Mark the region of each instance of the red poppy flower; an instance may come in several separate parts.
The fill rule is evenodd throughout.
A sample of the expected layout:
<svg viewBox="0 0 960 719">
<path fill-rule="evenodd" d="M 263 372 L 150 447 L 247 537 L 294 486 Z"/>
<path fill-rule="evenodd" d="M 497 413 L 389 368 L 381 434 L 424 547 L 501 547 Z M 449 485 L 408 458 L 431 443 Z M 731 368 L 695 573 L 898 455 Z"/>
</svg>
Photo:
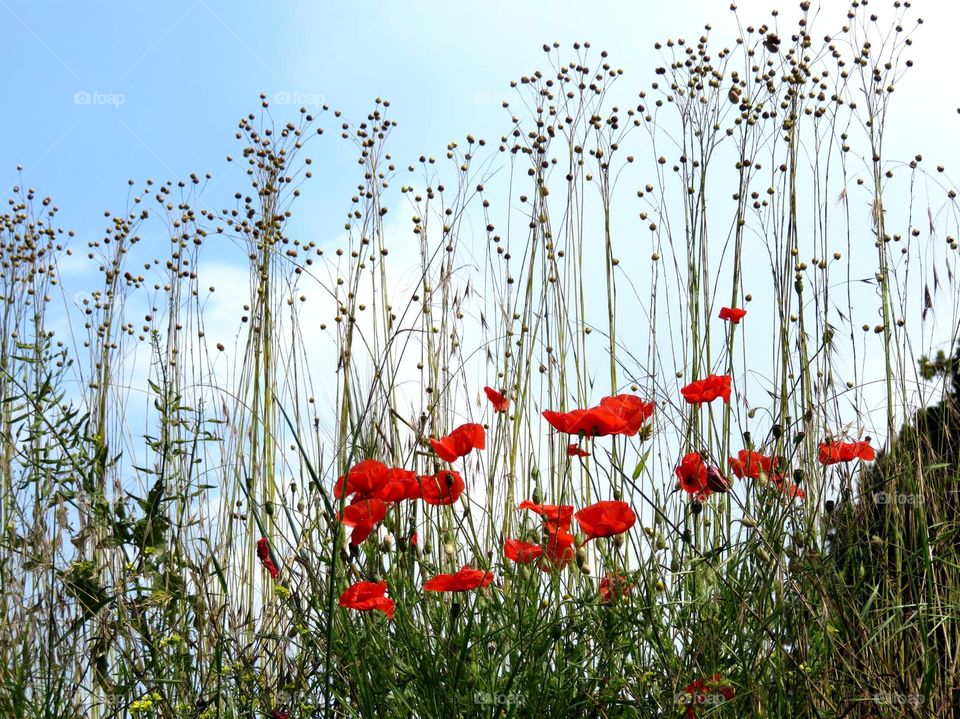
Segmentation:
<svg viewBox="0 0 960 719">
<path fill-rule="evenodd" d="M 377 498 L 387 502 L 396 502 L 421 498 L 421 486 L 414 471 L 397 468 L 391 468 L 387 471 L 385 482 L 373 494 L 373 498 Z"/>
<path fill-rule="evenodd" d="M 543 572 L 550 572 L 557 569 L 562 569 L 575 558 L 574 535 L 569 531 L 550 531 L 544 552 L 541 559 L 540 568 Z"/>
<path fill-rule="evenodd" d="M 691 404 L 698 404 L 712 401 L 717 398 L 722 398 L 724 402 L 729 403 L 731 391 L 731 377 L 727 375 L 711 375 L 706 378 L 692 382 L 681 389 L 681 393 L 686 401 Z"/>
<path fill-rule="evenodd" d="M 491 403 L 495 412 L 499 413 L 508 411 L 509 405 L 509 400 L 501 393 L 489 387 L 485 386 L 483 389 L 488 399 Z"/>
<path fill-rule="evenodd" d="M 842 442 L 840 443 L 826 442 L 819 444 L 819 462 L 824 465 L 829 465 L 844 462 L 849 462 L 859 458 L 866 461 L 871 461 L 875 459 L 875 451 L 870 445 L 869 441 Z"/>
<path fill-rule="evenodd" d="M 746 310 L 739 308 L 722 307 L 718 316 L 722 320 L 730 321 L 733 324 L 738 324 L 741 319 L 745 316 Z"/>
<path fill-rule="evenodd" d="M 339 499 L 351 495 L 356 494 L 362 498 L 370 498 L 387 481 L 389 469 L 384 463 L 371 459 L 366 459 L 356 464 L 348 470 L 346 477 L 339 477 L 334 488 L 334 496 Z"/>
<path fill-rule="evenodd" d="M 587 536 L 587 540 L 603 537 L 608 537 L 623 533 L 630 529 L 636 521 L 636 515 L 627 503 L 620 501 L 600 501 L 581 510 L 574 515 L 580 525 L 581 529 Z"/>
<path fill-rule="evenodd" d="M 623 428 L 619 433 L 628 436 L 633 436 L 637 434 L 643 425 L 652 415 L 654 411 L 654 402 L 645 402 L 635 395 L 627 394 L 601 398 L 600 408 L 607 410 L 622 420 Z"/>
<path fill-rule="evenodd" d="M 270 555 L 268 540 L 265 538 L 258 539 L 256 552 L 261 563 L 273 579 L 277 578 L 279 574 L 279 570 L 274 563 Z"/>
<path fill-rule="evenodd" d="M 612 600 L 621 598 L 629 594 L 634 586 L 632 583 L 628 583 L 626 576 L 615 574 L 608 574 L 600 580 L 599 589 L 599 594 L 601 603 L 608 603 Z"/>
<path fill-rule="evenodd" d="M 582 457 L 589 456 L 589 452 L 585 451 L 575 443 L 570 443 L 567 448 L 567 456 L 573 456 Z"/>
<path fill-rule="evenodd" d="M 467 454 L 474 449 L 485 449 L 485 433 L 482 425 L 472 423 L 462 425 L 446 436 L 440 439 L 429 438 L 430 443 L 435 453 L 444 461 L 451 462 Z"/>
<path fill-rule="evenodd" d="M 572 524 L 573 510 L 573 505 L 555 505 L 535 504 L 529 500 L 525 500 L 520 503 L 518 508 L 532 511 L 540 515 L 544 521 L 544 526 L 548 533 L 564 532 L 569 530 Z"/>
<path fill-rule="evenodd" d="M 507 539 L 504 544 L 504 550 L 505 556 L 517 563 L 526 564 L 541 556 L 543 552 L 543 546 L 539 544 L 535 544 L 516 539 Z"/>
<path fill-rule="evenodd" d="M 419 543 L 418 532 L 414 531 L 410 537 L 410 543 L 413 547 L 417 547 Z"/>
<path fill-rule="evenodd" d="M 384 519 L 388 507 L 382 500 L 376 499 L 357 500 L 345 507 L 340 518 L 341 523 L 345 526 L 353 528 L 350 542 L 354 545 L 360 545 L 369 535 L 376 524 Z"/>
<path fill-rule="evenodd" d="M 769 475 L 777 464 L 775 456 L 767 456 L 757 452 L 744 449 L 739 451 L 736 459 L 732 457 L 728 458 L 728 463 L 732 472 L 740 479 L 746 477 L 754 479 L 758 479 L 761 473 Z"/>
<path fill-rule="evenodd" d="M 600 407 L 585 409 L 577 409 L 563 413 L 548 410 L 542 412 L 542 416 L 557 430 L 564 433 L 592 437 L 604 436 L 624 433 L 626 426 L 622 418 L 608 409 Z"/>
<path fill-rule="evenodd" d="M 442 470 L 434 475 L 427 475 L 419 477 L 422 500 L 428 504 L 437 506 L 453 504 L 465 490 L 465 482 L 458 472 L 451 470 Z"/>
<path fill-rule="evenodd" d="M 676 468 L 675 473 L 679 480 L 682 489 L 688 493 L 695 499 L 702 501 L 706 499 L 712 491 L 708 483 L 708 469 L 706 464 L 699 453 L 693 452 L 684 456 Z"/>
<path fill-rule="evenodd" d="M 488 586 L 493 581 L 493 573 L 477 569 L 473 569 L 465 564 L 456 574 L 439 574 L 428 580 L 423 586 L 424 591 L 465 591 Z"/>
<path fill-rule="evenodd" d="M 373 582 L 359 581 L 347 588 L 341 595 L 339 599 L 339 604 L 344 607 L 363 611 L 378 610 L 384 612 L 389 619 L 394 617 L 395 601 L 385 596 L 387 589 L 387 583 L 383 581 L 379 582 Z"/>
</svg>

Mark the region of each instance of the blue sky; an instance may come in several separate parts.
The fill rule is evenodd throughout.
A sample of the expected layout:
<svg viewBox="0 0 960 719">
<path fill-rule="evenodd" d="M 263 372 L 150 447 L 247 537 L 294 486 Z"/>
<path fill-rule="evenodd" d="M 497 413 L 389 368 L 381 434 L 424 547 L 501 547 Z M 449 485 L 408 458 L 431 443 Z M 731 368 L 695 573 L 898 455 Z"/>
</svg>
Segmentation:
<svg viewBox="0 0 960 719">
<path fill-rule="evenodd" d="M 222 0 L 172 0 L 161 3 L 136 3 L 114 0 L 0 0 L 0 45 L 6 71 L 7 110 L 0 119 L 6 141 L 0 149 L 0 170 L 7 186 L 16 180 L 15 165 L 24 164 L 24 183 L 54 197 L 64 210 L 62 218 L 82 233 L 100 229 L 103 210 L 123 202 L 127 178 L 178 178 L 193 172 L 230 173 L 223 156 L 237 148 L 232 136 L 239 117 L 258 108 L 260 91 L 273 100 L 276 119 L 293 118 L 299 105 L 326 102 L 353 118 L 362 118 L 375 96 L 390 97 L 399 126 L 394 137 L 395 156 L 403 164 L 423 153 L 440 154 L 448 141 L 472 132 L 492 138 L 504 130 L 506 118 L 498 99 L 509 95 L 509 80 L 542 65 L 542 42 L 588 40 L 610 51 L 613 63 L 626 68 L 630 84 L 647 83 L 657 62 L 653 40 L 700 33 L 704 22 L 713 22 L 716 36 L 733 39 L 732 17 L 725 0 L 675 0 L 671 2 L 516 3 L 499 0 L 482 4 L 439 2 L 226 2 Z M 921 144 L 956 128 L 957 86 L 944 78 L 956 12 L 948 2 L 915 2 L 928 21 L 917 37 L 918 64 L 898 106 L 911 117 L 911 133 L 897 141 Z M 346 210 L 350 185 L 335 179 L 328 188 L 322 179 L 312 189 L 324 210 Z M 741 17 L 758 23 L 768 19 L 768 0 L 740 2 Z M 327 146 L 325 161 L 335 169 L 349 167 L 348 158 Z M 842 4 L 829 0 L 827 14 Z"/>
<path fill-rule="evenodd" d="M 544 65 L 541 44 L 557 40 L 567 49 L 574 40 L 590 40 L 595 48 L 608 48 L 612 64 L 625 68 L 631 94 L 654 79 L 653 70 L 661 61 L 652 44 L 661 38 L 699 35 L 708 21 L 718 42 L 731 44 L 736 36 L 728 0 L 674 0 L 668 3 L 594 1 L 452 3 L 424 0 L 413 2 L 227 2 L 223 0 L 171 0 L 157 4 L 109 0 L 0 0 L 0 55 L 4 60 L 7 102 L 0 123 L 5 141 L 0 148 L 0 175 L 6 188 L 19 181 L 16 165 L 23 164 L 23 183 L 53 197 L 62 210 L 58 220 L 82 239 L 101 236 L 105 210 L 123 211 L 129 178 L 163 180 L 211 172 L 218 183 L 203 205 L 215 205 L 247 182 L 224 158 L 240 149 L 233 137 L 239 117 L 259 110 L 259 92 L 267 93 L 277 122 L 295 119 L 300 104 L 312 110 L 324 102 L 343 111 L 348 119 L 362 120 L 377 95 L 392 100 L 391 114 L 399 123 L 391 142 L 395 159 L 402 168 L 422 154 L 442 155 L 448 141 L 473 133 L 495 141 L 510 125 L 499 100 L 511 96 L 509 81 Z M 953 78 L 954 33 L 960 14 L 949 2 L 917 0 L 914 5 L 927 22 L 916 35 L 915 68 L 897 94 L 892 117 L 895 133 L 887 139 L 889 155 L 908 159 L 918 152 L 953 169 L 960 154 L 953 140 L 959 123 L 960 87 Z M 352 149 L 337 139 L 336 124 L 328 115 L 320 122 L 329 132 L 310 152 L 321 169 L 306 190 L 299 210 L 309 218 L 309 230 L 320 243 L 339 235 L 358 175 Z M 743 22 L 769 22 L 770 0 L 747 0 L 739 3 Z M 840 23 L 846 3 L 824 0 L 823 33 Z M 875 3 L 882 24 L 893 2 Z M 778 3 L 791 18 L 798 2 Z"/>
</svg>

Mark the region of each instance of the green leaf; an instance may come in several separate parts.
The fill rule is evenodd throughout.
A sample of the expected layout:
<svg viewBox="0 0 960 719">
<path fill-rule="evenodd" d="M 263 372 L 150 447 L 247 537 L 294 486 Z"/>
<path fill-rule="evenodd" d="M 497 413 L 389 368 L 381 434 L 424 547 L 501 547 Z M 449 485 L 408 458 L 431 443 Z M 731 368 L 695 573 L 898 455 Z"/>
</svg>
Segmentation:
<svg viewBox="0 0 960 719">
<path fill-rule="evenodd" d="M 643 455 L 640 459 L 633 472 L 632 477 L 633 480 L 637 480 L 641 474 L 644 468 L 650 453 L 650 449 L 648 449 Z"/>
</svg>

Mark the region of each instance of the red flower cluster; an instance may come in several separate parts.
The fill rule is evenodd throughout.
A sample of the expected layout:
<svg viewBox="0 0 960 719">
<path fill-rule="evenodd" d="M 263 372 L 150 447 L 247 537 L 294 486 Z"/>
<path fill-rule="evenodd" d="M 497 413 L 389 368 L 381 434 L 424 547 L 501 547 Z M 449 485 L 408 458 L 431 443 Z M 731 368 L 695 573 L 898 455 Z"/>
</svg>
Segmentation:
<svg viewBox="0 0 960 719">
<path fill-rule="evenodd" d="M 256 552 L 261 563 L 273 579 L 277 578 L 279 574 L 279 570 L 274 563 L 270 555 L 270 551 L 268 541 L 265 537 L 258 540 Z"/>
<path fill-rule="evenodd" d="M 473 569 L 466 565 L 454 574 L 439 574 L 428 580 L 423 586 L 424 591 L 436 591 L 440 592 L 455 591 L 465 591 L 488 586 L 493 580 L 493 574 L 479 569 Z"/>
<path fill-rule="evenodd" d="M 681 394 L 689 404 L 699 404 L 712 401 L 721 397 L 725 403 L 729 403 L 731 392 L 731 377 L 727 375 L 711 375 L 706 378 L 692 382 L 681 389 Z"/>
<path fill-rule="evenodd" d="M 859 458 L 866 461 L 871 461 L 875 459 L 875 451 L 870 445 L 869 441 L 842 442 L 840 443 L 826 442 L 819 444 L 819 462 L 824 465 L 830 465 L 843 462 L 849 462 Z"/>
<path fill-rule="evenodd" d="M 346 477 L 340 477 L 334 488 L 334 497 L 352 496 L 351 503 L 345 507 L 339 518 L 346 527 L 352 527 L 351 544 L 359 545 L 370 535 L 374 527 L 385 518 L 389 503 L 407 500 L 421 499 L 429 505 L 448 505 L 454 503 L 465 490 L 464 480 L 458 472 L 451 470 L 443 470 L 433 475 L 417 476 L 415 472 L 396 467 L 390 468 L 376 460 L 368 459 L 360 462 L 348 471 Z"/>
<path fill-rule="evenodd" d="M 485 385 L 484 391 L 488 399 L 493 406 L 494 412 L 499 413 L 508 411 L 509 405 L 509 400 L 501 393 Z"/>
<path fill-rule="evenodd" d="M 376 610 L 384 612 L 388 618 L 394 618 L 395 600 L 386 597 L 387 582 L 371 582 L 361 581 L 353 584 L 342 593 L 339 599 L 339 604 L 344 607 L 364 611 Z"/>
<path fill-rule="evenodd" d="M 479 424 L 471 423 L 462 425 L 446 436 L 439 439 L 430 438 L 429 441 L 435 453 L 446 462 L 452 462 L 465 455 L 474 449 L 485 449 L 485 432 L 483 426 Z"/>
<path fill-rule="evenodd" d="M 722 320 L 729 321 L 733 324 L 738 324 L 741 319 L 745 316 L 746 310 L 739 308 L 722 307 L 718 316 Z"/>
<path fill-rule="evenodd" d="M 654 411 L 654 403 L 645 402 L 634 395 L 623 394 L 611 397 L 604 397 L 598 406 L 586 409 L 577 409 L 567 412 L 545 411 L 541 414 L 554 428 L 563 433 L 593 437 L 612 435 L 635 436 Z"/>
<path fill-rule="evenodd" d="M 514 561 L 527 564 L 535 558 L 540 558 L 540 569 L 545 572 L 564 568 L 575 557 L 574 536 L 570 531 L 573 517 L 573 505 L 551 505 L 537 504 L 525 499 L 518 508 L 533 511 L 543 518 L 543 528 L 548 536 L 545 546 L 536 545 L 518 540 L 507 540 L 504 547 L 506 556 Z"/>
</svg>

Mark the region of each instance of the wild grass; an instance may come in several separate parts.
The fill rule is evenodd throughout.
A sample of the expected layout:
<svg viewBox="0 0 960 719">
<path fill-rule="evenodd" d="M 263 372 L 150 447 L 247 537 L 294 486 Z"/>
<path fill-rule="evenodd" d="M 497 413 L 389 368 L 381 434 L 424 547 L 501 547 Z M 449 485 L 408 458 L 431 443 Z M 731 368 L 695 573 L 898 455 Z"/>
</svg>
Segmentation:
<svg viewBox="0 0 960 719">
<path fill-rule="evenodd" d="M 0 225 L 0 422 L 4 434 L 0 459 L 0 711 L 8 717 L 117 717 L 486 716 L 947 717 L 957 715 L 958 657 L 957 391 L 942 384 L 960 365 L 940 350 L 958 341 L 956 195 L 943 169 L 885 156 L 888 109 L 906 72 L 916 19 L 907 1 L 883 8 L 890 26 L 875 22 L 864 0 L 851 3 L 847 24 L 824 38 L 806 1 L 796 22 L 743 26 L 728 48 L 709 36 L 663 41 L 653 83 L 644 90 L 590 43 L 544 46 L 544 67 L 516 80 L 503 137 L 490 141 L 469 136 L 404 168 L 388 150 L 394 120 L 384 99 L 360 122 L 326 109 L 280 123 L 267 103 L 239 123 L 239 164 L 249 181 L 229 208 L 202 209 L 208 177 L 131 186 L 126 206 L 86 248 L 59 226 L 56 205 L 33 189 L 15 186 Z M 453 506 L 399 501 L 359 547 L 337 520 L 347 503 L 332 492 L 337 478 L 368 457 L 427 476 L 446 468 L 427 442 L 469 421 L 485 424 L 486 447 L 454 462 L 468 489 Z M 640 520 L 629 532 L 583 545 L 569 566 L 548 573 L 503 555 L 505 539 L 543 540 L 539 521 L 516 506 L 524 499 L 581 508 L 599 500 L 626 500 Z M 356 155 L 358 175 L 341 237 L 307 240 L 290 218 L 337 132 Z M 573 457 L 539 413 L 589 407 L 622 392 L 656 402 L 652 423 L 635 436 L 579 438 L 586 457 Z M 674 469 L 682 456 L 695 451 L 732 478 L 727 460 L 743 448 L 782 458 L 783 487 L 803 490 L 796 500 L 764 474 L 700 501 L 678 489 Z M 339 607 L 340 592 L 357 581 L 387 581 L 396 616 Z M 495 573 L 489 588 L 454 594 L 422 591 L 425 579 L 465 564 Z M 819 463 L 821 442 L 866 439 L 885 449 L 874 465 Z M 687 405 L 679 388 L 709 374 L 732 376 L 731 402 Z M 621 573 L 634 587 L 626 596 L 601 602 L 599 578 Z M 223 263 L 246 267 L 249 286 L 208 284 Z M 78 262 L 95 271 L 100 286 L 68 287 Z M 481 389 L 502 389 L 510 411 L 494 414 Z M 274 581 L 256 554 L 263 537 L 280 572 Z M 739 325 L 718 320 L 723 306 L 747 309 Z M 223 317 L 226 302 L 242 303 L 242 317 Z"/>
</svg>

